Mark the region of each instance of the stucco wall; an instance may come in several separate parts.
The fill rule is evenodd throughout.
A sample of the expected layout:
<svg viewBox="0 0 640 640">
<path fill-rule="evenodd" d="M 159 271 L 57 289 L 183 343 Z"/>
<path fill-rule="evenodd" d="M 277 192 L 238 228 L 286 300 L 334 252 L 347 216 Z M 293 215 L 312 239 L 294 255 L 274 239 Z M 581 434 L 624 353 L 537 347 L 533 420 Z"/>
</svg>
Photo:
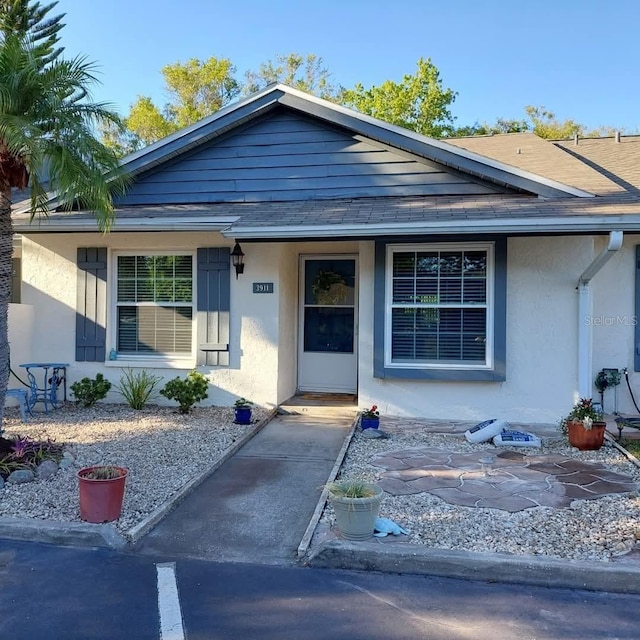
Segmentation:
<svg viewBox="0 0 640 640">
<path fill-rule="evenodd" d="M 507 380 L 503 383 L 422 382 L 399 379 L 373 379 L 373 242 L 244 243 L 246 272 L 237 279 L 231 275 L 231 365 L 227 368 L 201 368 L 211 379 L 209 404 L 229 405 L 240 395 L 270 407 L 290 397 L 296 390 L 298 335 L 298 270 L 300 254 L 346 253 L 358 255 L 360 279 L 358 315 L 359 406 L 377 403 L 385 413 L 439 418 L 480 419 L 499 417 L 514 421 L 554 422 L 569 409 L 577 394 L 577 278 L 606 242 L 605 238 L 575 237 L 542 238 L 511 238 L 508 243 L 507 304 Z M 80 234 L 34 235 L 23 239 L 23 301 L 34 308 L 30 353 L 19 358 L 70 362 L 69 382 L 101 371 L 114 383 L 120 378 L 120 363 L 73 363 L 75 336 L 76 274 L 75 258 L 77 246 L 107 246 L 113 249 L 192 249 L 199 246 L 229 246 L 233 243 L 217 234 L 163 232 L 156 234 L 133 233 L 108 235 Z M 640 374 L 633 373 L 635 244 L 640 243 L 640 236 L 625 238 L 624 247 L 593 280 L 593 378 L 601 367 L 629 367 L 633 387 L 637 385 L 640 402 Z M 635 414 L 625 386 L 619 387 L 619 407 L 624 411 Z M 274 294 L 253 294 L 253 282 L 274 282 Z M 166 379 L 185 374 L 186 369 L 154 369 Z M 10 320 L 14 331 L 23 321 Z M 109 400 L 120 401 L 119 395 L 112 392 Z"/>
<path fill-rule="evenodd" d="M 211 380 L 209 399 L 203 404 L 230 405 L 239 396 L 244 396 L 263 406 L 272 407 L 295 394 L 297 378 L 298 294 L 298 263 L 300 254 L 345 253 L 357 254 L 358 243 L 244 243 L 245 272 L 237 278 L 231 273 L 230 367 L 198 367 Z M 163 232 L 154 234 L 132 233 L 97 236 L 93 234 L 44 234 L 25 237 L 23 243 L 23 300 L 35 308 L 31 357 L 41 360 L 69 362 L 68 378 L 70 384 L 85 376 L 94 377 L 100 371 L 113 383 L 119 382 L 123 362 L 91 363 L 75 362 L 76 251 L 78 247 L 105 246 L 112 250 L 191 250 L 200 246 L 232 246 L 232 242 L 217 234 Z M 188 369 L 171 368 L 153 367 L 153 373 L 167 380 L 186 373 Z M 274 294 L 253 294 L 253 282 L 274 282 Z M 116 402 L 123 400 L 113 389 L 107 399 Z M 161 396 L 157 402 L 165 402 Z"/>
<path fill-rule="evenodd" d="M 591 322 L 593 338 L 593 378 L 603 367 L 621 369 L 628 367 L 630 384 L 637 401 L 640 405 L 640 372 L 634 372 L 634 328 L 639 319 L 635 317 L 634 300 L 635 274 L 635 248 L 640 242 L 640 236 L 626 235 L 621 249 L 592 280 L 593 300 L 593 316 L 585 320 Z M 618 407 L 620 412 L 635 415 L 639 414 L 634 406 L 624 378 L 616 391 L 606 391 L 604 400 L 605 410 L 609 412 L 614 410 L 616 392 L 618 397 Z M 597 238 L 596 250 L 597 254 L 606 246 L 608 237 Z M 594 388 L 594 397 L 598 395 Z"/>
<path fill-rule="evenodd" d="M 23 300 L 36 309 L 32 345 L 32 357 L 41 360 L 69 362 L 68 378 L 70 382 L 101 372 L 114 383 L 120 379 L 122 363 L 75 363 L 76 248 L 84 246 L 106 246 L 112 249 L 192 250 L 202 246 L 230 246 L 234 243 L 216 234 L 162 232 L 154 234 L 133 233 L 98 236 L 91 234 L 47 234 L 25 237 L 23 241 Z M 231 356 L 229 367 L 200 367 L 211 381 L 208 400 L 204 404 L 230 405 L 237 396 L 244 396 L 263 406 L 274 406 L 277 401 L 279 322 L 279 295 L 257 295 L 252 293 L 252 282 L 279 281 L 281 245 L 245 244 L 245 273 L 237 279 L 231 275 L 231 316 L 230 339 Z M 153 372 L 167 380 L 186 373 L 188 369 L 154 368 Z M 107 400 L 121 401 L 119 394 L 112 390 Z"/>
<path fill-rule="evenodd" d="M 593 257 L 593 240 L 589 237 L 570 238 L 511 238 L 508 243 L 507 302 L 507 379 L 504 383 L 415 381 L 400 379 L 374 379 L 372 375 L 373 313 L 372 284 L 365 275 L 373 270 L 373 246 L 369 243 L 362 243 L 360 258 L 363 276 L 360 305 L 360 367 L 359 406 L 378 404 L 385 414 L 478 420 L 496 417 L 508 420 L 536 423 L 556 422 L 570 407 L 575 397 L 577 385 L 577 294 L 575 289 L 578 277 Z"/>
<path fill-rule="evenodd" d="M 297 311 L 298 295 L 298 256 L 296 243 L 285 243 L 281 245 L 280 266 L 280 274 L 278 287 L 280 320 L 279 327 L 279 352 L 277 397 L 280 404 L 295 394 L 297 382 L 297 342 L 298 330 L 297 325 L 298 315 Z"/>
<path fill-rule="evenodd" d="M 22 363 L 32 362 L 31 342 L 33 333 L 35 315 L 33 306 L 25 304 L 9 304 L 8 315 L 8 326 L 10 350 L 10 359 L 11 369 L 19 376 L 20 381 L 10 374 L 8 388 L 26 388 L 21 381 L 27 382 L 26 371 L 18 366 Z M 15 399 L 9 398 L 6 403 L 8 407 L 18 403 Z"/>
</svg>

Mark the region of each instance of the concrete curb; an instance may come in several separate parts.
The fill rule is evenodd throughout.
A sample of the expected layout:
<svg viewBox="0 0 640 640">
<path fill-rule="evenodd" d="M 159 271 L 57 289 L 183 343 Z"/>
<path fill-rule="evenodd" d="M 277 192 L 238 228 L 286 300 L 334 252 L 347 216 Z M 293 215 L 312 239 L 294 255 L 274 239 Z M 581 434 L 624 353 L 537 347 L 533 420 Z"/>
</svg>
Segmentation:
<svg viewBox="0 0 640 640">
<path fill-rule="evenodd" d="M 351 427 L 346 435 L 342 446 L 326 482 L 313 514 L 302 538 L 297 550 L 297 558 L 300 560 L 305 557 L 309 549 L 314 532 L 320 519 L 326 503 L 328 494 L 328 490 L 327 485 L 335 480 L 341 466 L 358 424 L 361 413 L 357 413 Z"/>
<path fill-rule="evenodd" d="M 419 545 L 401 544 L 393 546 L 380 542 L 353 542 L 338 540 L 323 543 L 311 551 L 305 564 L 313 567 L 372 571 L 391 573 L 426 575 L 492 582 L 499 582 L 550 587 L 633 594 L 640 594 L 640 566 L 636 567 L 582 562 L 530 556 L 519 557 L 506 554 L 485 554 L 459 551 L 424 548 Z"/>
<path fill-rule="evenodd" d="M 49 521 L 19 518 L 4 517 L 0 519 L 0 538 L 72 546 L 99 547 L 106 547 L 114 549 L 121 549 L 127 546 L 127 539 L 111 524 L 94 524 L 73 522 Z"/>
<path fill-rule="evenodd" d="M 269 423 L 278 412 L 274 409 L 250 431 L 243 436 L 231 447 L 224 452 L 208 469 L 181 488 L 178 492 L 141 522 L 124 533 L 120 533 L 114 524 L 94 524 L 79 522 L 50 521 L 20 518 L 0 517 L 0 538 L 31 541 L 71 546 L 107 547 L 114 549 L 121 549 L 134 544 L 147 533 L 206 479 Z"/>
<path fill-rule="evenodd" d="M 618 443 L 615 438 L 605 431 L 605 437 L 609 443 L 627 458 L 631 463 L 640 468 L 640 460 L 637 458 Z"/>
</svg>

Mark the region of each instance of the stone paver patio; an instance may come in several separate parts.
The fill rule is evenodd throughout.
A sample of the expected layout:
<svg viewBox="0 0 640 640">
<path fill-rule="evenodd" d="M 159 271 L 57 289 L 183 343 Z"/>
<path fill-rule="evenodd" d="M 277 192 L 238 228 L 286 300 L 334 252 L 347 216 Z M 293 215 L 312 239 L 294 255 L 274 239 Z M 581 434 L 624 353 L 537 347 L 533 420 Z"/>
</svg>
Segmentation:
<svg viewBox="0 0 640 640">
<path fill-rule="evenodd" d="M 384 453 L 375 457 L 370 464 L 385 469 L 378 483 L 390 495 L 404 495 L 428 492 L 451 504 L 472 507 L 500 509 L 511 513 L 540 506 L 560 508 L 569 506 L 573 500 L 596 499 L 606 495 L 624 493 L 639 490 L 640 484 L 628 476 L 611 471 L 598 463 L 583 462 L 561 455 L 524 455 L 516 451 L 506 450 L 492 454 L 493 462 L 488 469 L 486 462 L 487 452 L 454 453 L 438 448 L 421 447 Z"/>
</svg>

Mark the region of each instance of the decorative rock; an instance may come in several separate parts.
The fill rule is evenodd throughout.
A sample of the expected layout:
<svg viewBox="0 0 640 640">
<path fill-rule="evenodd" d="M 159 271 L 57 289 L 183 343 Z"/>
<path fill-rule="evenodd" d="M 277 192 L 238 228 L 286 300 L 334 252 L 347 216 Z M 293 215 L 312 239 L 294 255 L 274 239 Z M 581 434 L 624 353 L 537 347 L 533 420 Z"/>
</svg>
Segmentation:
<svg viewBox="0 0 640 640">
<path fill-rule="evenodd" d="M 4 480 L 0 475 L 0 489 L 4 487 Z"/>
<path fill-rule="evenodd" d="M 42 480 L 46 480 L 52 477 L 58 471 L 58 467 L 57 463 L 53 460 L 45 460 L 36 468 L 36 477 Z"/>
<path fill-rule="evenodd" d="M 362 431 L 361 435 L 363 438 L 374 439 L 387 439 L 391 436 L 387 433 L 378 429 L 366 429 Z"/>
<path fill-rule="evenodd" d="M 74 466 L 75 462 L 73 458 L 71 457 L 67 457 L 63 455 L 63 457 L 59 463 L 58 465 L 59 469 L 64 470 L 68 469 Z"/>
<path fill-rule="evenodd" d="M 27 470 L 17 470 L 12 472 L 7 478 L 6 483 L 22 484 L 27 483 L 34 481 L 35 475 L 32 470 L 25 469 Z"/>
<path fill-rule="evenodd" d="M 623 541 L 619 541 L 621 542 L 616 543 L 614 547 L 613 556 L 620 556 L 628 554 L 633 548 L 633 546 Z"/>
</svg>

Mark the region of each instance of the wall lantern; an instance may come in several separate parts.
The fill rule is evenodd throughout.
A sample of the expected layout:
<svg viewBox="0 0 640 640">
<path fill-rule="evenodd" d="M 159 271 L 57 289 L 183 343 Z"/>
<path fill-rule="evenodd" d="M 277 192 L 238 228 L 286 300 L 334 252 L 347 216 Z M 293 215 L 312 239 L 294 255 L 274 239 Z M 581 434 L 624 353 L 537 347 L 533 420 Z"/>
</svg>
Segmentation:
<svg viewBox="0 0 640 640">
<path fill-rule="evenodd" d="M 238 242 L 236 242 L 231 253 L 232 263 L 235 269 L 236 273 L 236 279 L 238 279 L 238 275 L 244 272 L 244 254 Z"/>
</svg>

